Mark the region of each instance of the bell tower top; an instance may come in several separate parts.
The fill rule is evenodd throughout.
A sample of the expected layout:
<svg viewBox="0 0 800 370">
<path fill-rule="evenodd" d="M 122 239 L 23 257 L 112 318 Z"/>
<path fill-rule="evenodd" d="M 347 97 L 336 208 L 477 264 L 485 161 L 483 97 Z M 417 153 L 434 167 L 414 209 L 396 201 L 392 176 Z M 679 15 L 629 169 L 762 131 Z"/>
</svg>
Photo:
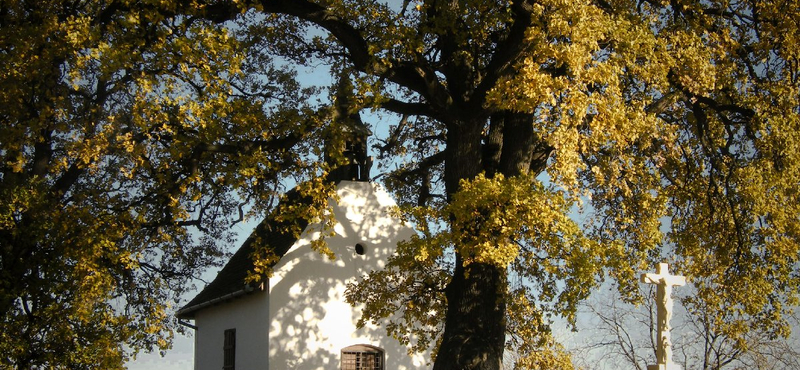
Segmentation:
<svg viewBox="0 0 800 370">
<path fill-rule="evenodd" d="M 369 181 L 369 171 L 373 160 L 368 156 L 367 145 L 367 140 L 371 133 L 367 125 L 361 120 L 359 112 L 352 108 L 351 97 L 353 86 L 344 72 L 340 77 L 335 96 L 333 116 L 333 120 L 336 132 L 331 134 L 327 143 L 325 160 L 333 167 L 329 176 L 332 181 L 348 180 L 357 181 Z M 340 153 L 345 162 L 335 161 L 333 153 Z M 340 145 L 340 148 L 331 148 L 332 145 Z"/>
</svg>

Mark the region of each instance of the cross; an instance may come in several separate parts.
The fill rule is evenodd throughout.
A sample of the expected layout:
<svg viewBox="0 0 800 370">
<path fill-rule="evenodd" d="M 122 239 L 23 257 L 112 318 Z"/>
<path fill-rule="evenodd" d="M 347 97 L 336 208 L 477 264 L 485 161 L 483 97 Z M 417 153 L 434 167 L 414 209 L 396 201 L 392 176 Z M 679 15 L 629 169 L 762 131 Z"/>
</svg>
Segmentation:
<svg viewBox="0 0 800 370">
<path fill-rule="evenodd" d="M 641 283 L 657 284 L 657 309 L 658 331 L 658 346 L 656 351 L 657 359 L 657 365 L 653 366 L 648 366 L 648 370 L 660 370 L 679 369 L 678 366 L 672 363 L 672 346 L 670 332 L 671 328 L 670 323 L 672 312 L 673 301 L 671 297 L 672 286 L 682 286 L 686 284 L 686 278 L 682 276 L 675 276 L 669 274 L 667 263 L 659 263 L 655 274 L 651 273 L 646 273 L 641 275 Z"/>
</svg>

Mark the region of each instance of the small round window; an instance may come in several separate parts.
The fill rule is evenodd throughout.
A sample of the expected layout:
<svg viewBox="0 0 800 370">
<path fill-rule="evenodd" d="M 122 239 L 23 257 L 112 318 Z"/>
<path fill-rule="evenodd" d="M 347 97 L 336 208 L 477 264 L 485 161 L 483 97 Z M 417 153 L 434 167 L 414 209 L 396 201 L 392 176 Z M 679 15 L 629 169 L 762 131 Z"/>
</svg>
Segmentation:
<svg viewBox="0 0 800 370">
<path fill-rule="evenodd" d="M 361 243 L 357 243 L 355 246 L 355 250 L 356 254 L 360 255 L 364 255 L 366 253 L 366 249 L 365 245 Z"/>
</svg>

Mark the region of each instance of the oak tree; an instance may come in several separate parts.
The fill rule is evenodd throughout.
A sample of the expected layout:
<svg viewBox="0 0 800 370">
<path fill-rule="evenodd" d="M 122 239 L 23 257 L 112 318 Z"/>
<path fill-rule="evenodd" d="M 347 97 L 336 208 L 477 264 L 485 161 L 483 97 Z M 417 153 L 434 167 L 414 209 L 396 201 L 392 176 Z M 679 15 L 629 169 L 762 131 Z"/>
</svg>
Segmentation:
<svg viewBox="0 0 800 370">
<path fill-rule="evenodd" d="M 0 368 L 118 368 L 137 351 L 169 348 L 174 324 L 170 309 L 201 269 L 218 262 L 231 238 L 230 225 L 268 210 L 278 194 L 283 193 L 281 178 L 311 178 L 319 167 L 301 154 L 319 146 L 311 134 L 320 128 L 318 110 L 307 103 L 308 89 L 298 89 L 291 75 L 269 68 L 271 61 L 250 58 L 228 28 L 191 13 L 202 11 L 202 3 L 146 1 L 35 1 L 0 1 L 0 185 Z M 274 105 L 276 95 L 284 105 Z"/>
<path fill-rule="evenodd" d="M 401 245 L 385 271 L 376 272 L 350 291 L 350 301 L 365 304 L 364 320 L 391 319 L 387 331 L 400 340 L 422 346 L 436 343 L 435 369 L 500 369 L 505 347 L 516 349 L 519 368 L 569 366 L 547 332 L 551 314 L 574 318 L 576 305 L 605 277 L 617 279 L 624 294 L 633 295 L 636 276 L 646 261 L 670 258 L 681 273 L 693 277 L 702 305 L 732 339 L 758 326 L 777 336 L 786 332 L 785 315 L 796 305 L 798 281 L 798 88 L 798 5 L 796 1 L 659 1 L 467 0 L 349 1 L 267 0 L 210 2 L 207 17 L 228 17 L 243 33 L 268 38 L 260 52 L 281 56 L 286 66 L 329 67 L 333 73 L 351 75 L 353 112 L 368 108 L 397 115 L 395 122 L 374 147 L 387 168 L 386 183 L 396 192 L 409 219 L 420 229 L 419 237 Z M 569 217 L 575 209 L 585 209 L 587 217 L 580 223 Z"/>
<path fill-rule="evenodd" d="M 336 0 L 209 0 L 205 1 L 3 2 L 2 59 L 10 67 L 3 71 L 2 183 L 3 199 L 2 312 L 9 327 L 0 343 L 18 367 L 38 363 L 91 364 L 101 357 L 118 362 L 120 341 L 145 349 L 163 334 L 163 300 L 182 276 L 220 252 L 214 242 L 245 202 L 266 211 L 283 175 L 309 181 L 303 188 L 322 199 L 325 167 L 310 162 L 321 157 L 321 142 L 349 129 L 315 91 L 302 89 L 295 72 L 320 68 L 353 81 L 351 90 L 332 83 L 332 100 L 347 96 L 348 116 L 369 109 L 396 114 L 396 122 L 374 147 L 405 215 L 419 228 L 419 236 L 401 245 L 388 266 L 349 291 L 351 302 L 364 304 L 364 320 L 390 319 L 389 334 L 420 347 L 436 345 L 435 369 L 500 369 L 505 348 L 513 348 L 520 368 L 571 366 L 547 328 L 552 314 L 574 319 L 577 304 L 606 276 L 618 280 L 623 293 L 633 296 L 637 273 L 653 260 L 668 256 L 683 274 L 694 278 L 702 305 L 732 338 L 758 326 L 777 336 L 786 333 L 785 315 L 796 305 L 798 290 L 798 99 L 798 1 L 514 0 L 411 0 L 400 2 Z M 185 227 L 196 227 L 215 240 L 194 244 Z M 10 332 L 20 332 L 44 345 L 28 348 Z M 78 354 L 56 359 L 64 344 Z M 587 212 L 582 222 L 569 217 L 581 208 Z"/>
<path fill-rule="evenodd" d="M 693 277 L 700 301 L 729 337 L 743 336 L 750 327 L 761 327 L 778 336 L 786 332 L 785 316 L 797 303 L 798 269 L 798 68 L 798 4 L 794 1 L 710 1 L 412 0 L 402 2 L 265 0 L 252 3 L 214 1 L 214 14 L 230 15 L 238 27 L 271 39 L 262 52 L 284 57 L 287 65 L 329 66 L 337 73 L 349 74 L 354 83 L 352 110 L 371 108 L 400 116 L 376 146 L 379 159 L 387 161 L 386 181 L 400 198 L 405 212 L 421 231 L 418 237 L 402 245 L 385 271 L 374 273 L 350 292 L 351 302 L 365 304 L 364 320 L 392 319 L 388 332 L 405 342 L 437 345 L 434 369 L 500 369 L 504 350 L 509 345 L 521 354 L 518 367 L 553 367 L 565 361 L 546 330 L 550 314 L 573 318 L 576 306 L 605 276 L 617 279 L 624 293 L 633 294 L 637 271 L 645 269 L 644 261 L 666 257 L 676 262 L 680 272 Z M 568 216 L 583 204 L 588 216 L 580 225 Z"/>
</svg>

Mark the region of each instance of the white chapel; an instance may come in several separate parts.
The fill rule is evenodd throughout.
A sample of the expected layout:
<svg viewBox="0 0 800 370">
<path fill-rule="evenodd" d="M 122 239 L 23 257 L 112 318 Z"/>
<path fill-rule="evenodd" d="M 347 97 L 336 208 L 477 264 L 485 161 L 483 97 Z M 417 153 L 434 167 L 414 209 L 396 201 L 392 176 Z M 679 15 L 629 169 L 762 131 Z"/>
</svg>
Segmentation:
<svg viewBox="0 0 800 370">
<path fill-rule="evenodd" d="M 414 232 L 389 212 L 396 203 L 380 186 L 365 180 L 338 181 L 337 189 L 338 201 L 331 204 L 336 222 L 333 235 L 326 238 L 330 249 L 335 253 L 336 259 L 332 260 L 310 249 L 310 242 L 319 235 L 320 225 L 308 224 L 299 238 L 269 230 L 278 229 L 267 220 L 260 225 L 212 281 L 176 314 L 180 320 L 193 320 L 195 343 L 194 370 L 309 369 L 375 370 L 382 369 L 416 369 L 426 365 L 425 355 L 409 356 L 406 346 L 387 336 L 383 328 L 370 326 L 359 329 L 355 325 L 360 315 L 360 307 L 351 307 L 344 299 L 345 285 L 372 270 L 383 268 L 388 256 L 394 253 L 397 242 L 411 236 Z M 257 285 L 246 284 L 245 279 L 252 266 L 253 235 L 260 235 L 281 258 L 273 268 L 273 276 Z"/>
</svg>

